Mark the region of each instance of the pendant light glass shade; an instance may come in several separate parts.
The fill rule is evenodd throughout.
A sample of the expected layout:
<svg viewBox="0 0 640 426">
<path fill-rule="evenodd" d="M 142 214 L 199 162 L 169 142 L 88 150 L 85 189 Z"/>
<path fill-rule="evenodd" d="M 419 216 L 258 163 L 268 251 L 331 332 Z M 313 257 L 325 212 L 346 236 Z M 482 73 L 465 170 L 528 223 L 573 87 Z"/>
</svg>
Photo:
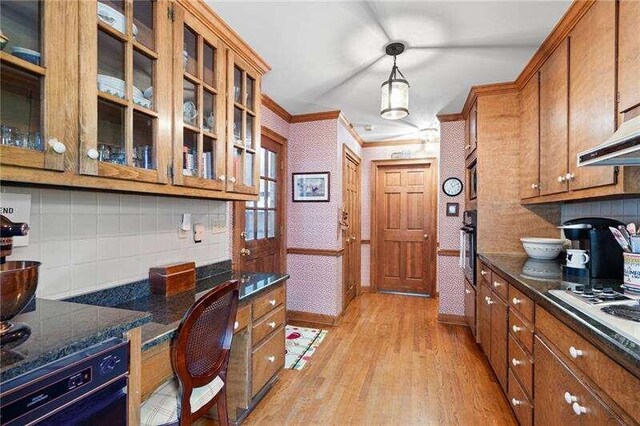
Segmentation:
<svg viewBox="0 0 640 426">
<path fill-rule="evenodd" d="M 403 79 L 391 79 L 382 83 L 381 90 L 381 116 L 386 119 L 393 120 L 401 119 L 409 115 L 409 85 L 407 81 Z"/>
</svg>

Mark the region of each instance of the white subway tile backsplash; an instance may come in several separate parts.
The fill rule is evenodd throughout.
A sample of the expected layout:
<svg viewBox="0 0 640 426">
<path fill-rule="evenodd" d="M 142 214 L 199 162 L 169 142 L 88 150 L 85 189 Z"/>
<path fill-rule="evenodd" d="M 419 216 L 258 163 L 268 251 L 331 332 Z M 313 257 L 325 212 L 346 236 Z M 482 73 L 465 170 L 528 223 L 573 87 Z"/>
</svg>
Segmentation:
<svg viewBox="0 0 640 426">
<path fill-rule="evenodd" d="M 2 185 L 2 192 L 31 194 L 30 240 L 28 247 L 16 247 L 10 259 L 37 260 L 42 262 L 37 297 L 62 298 L 146 278 L 150 267 L 185 261 L 194 261 L 199 265 L 230 259 L 230 233 L 228 229 L 223 232 L 212 233 L 213 225 L 227 227 L 230 209 L 228 202 L 159 196 L 15 186 Z M 200 222 L 206 226 L 203 242 L 196 244 L 190 231 L 184 239 L 179 238 L 178 229 L 182 213 L 192 213 L 192 223 Z"/>
</svg>

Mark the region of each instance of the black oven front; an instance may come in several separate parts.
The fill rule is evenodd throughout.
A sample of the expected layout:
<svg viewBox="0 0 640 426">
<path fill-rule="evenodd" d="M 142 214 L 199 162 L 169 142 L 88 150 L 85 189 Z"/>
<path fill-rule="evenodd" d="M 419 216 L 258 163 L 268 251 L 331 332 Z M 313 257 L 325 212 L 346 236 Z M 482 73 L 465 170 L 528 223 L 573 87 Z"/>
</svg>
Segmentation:
<svg viewBox="0 0 640 426">
<path fill-rule="evenodd" d="M 463 225 L 460 231 L 460 267 L 464 272 L 465 277 L 468 282 L 474 286 L 475 286 L 475 272 L 477 244 L 476 226 L 477 222 L 477 215 L 476 211 L 465 211 L 463 214 Z"/>
</svg>

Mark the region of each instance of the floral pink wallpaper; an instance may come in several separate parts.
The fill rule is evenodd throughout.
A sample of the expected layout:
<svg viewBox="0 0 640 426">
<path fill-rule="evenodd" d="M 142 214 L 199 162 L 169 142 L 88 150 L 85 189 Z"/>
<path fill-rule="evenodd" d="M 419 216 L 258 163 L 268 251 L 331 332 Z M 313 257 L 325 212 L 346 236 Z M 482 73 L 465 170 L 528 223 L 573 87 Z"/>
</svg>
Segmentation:
<svg viewBox="0 0 640 426">
<path fill-rule="evenodd" d="M 462 270 L 458 267 L 458 257 L 438 256 L 438 272 L 437 276 L 439 293 L 439 313 L 451 315 L 464 315 L 464 276 Z M 450 177 L 456 177 L 465 183 L 464 132 L 464 121 L 441 123 L 440 164 L 440 183 Z M 459 232 L 462 222 L 462 212 L 464 208 L 464 192 L 455 198 L 444 195 L 440 190 L 439 201 L 438 238 L 440 249 L 451 250 L 459 250 Z M 446 204 L 450 202 L 460 203 L 460 217 L 446 217 Z"/>
<path fill-rule="evenodd" d="M 263 106 L 261 110 L 261 125 L 265 126 L 271 130 L 275 131 L 275 132 L 288 139 L 289 137 L 290 124 L 268 108 Z"/>
</svg>

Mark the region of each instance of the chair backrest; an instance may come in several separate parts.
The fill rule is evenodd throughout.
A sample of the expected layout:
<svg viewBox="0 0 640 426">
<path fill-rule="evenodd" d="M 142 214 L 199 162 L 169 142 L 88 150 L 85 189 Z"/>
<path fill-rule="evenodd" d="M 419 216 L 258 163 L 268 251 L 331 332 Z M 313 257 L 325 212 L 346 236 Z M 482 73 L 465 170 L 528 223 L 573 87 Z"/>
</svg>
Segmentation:
<svg viewBox="0 0 640 426">
<path fill-rule="evenodd" d="M 197 301 L 186 313 L 177 331 L 177 335 L 172 346 L 172 364 L 180 385 L 181 393 L 181 411 L 186 410 L 191 415 L 191 408 L 189 402 L 193 389 L 210 383 L 216 376 L 220 376 L 223 382 L 226 378 L 226 373 L 233 333 L 239 295 L 239 288 L 237 279 L 217 286 Z"/>
</svg>

